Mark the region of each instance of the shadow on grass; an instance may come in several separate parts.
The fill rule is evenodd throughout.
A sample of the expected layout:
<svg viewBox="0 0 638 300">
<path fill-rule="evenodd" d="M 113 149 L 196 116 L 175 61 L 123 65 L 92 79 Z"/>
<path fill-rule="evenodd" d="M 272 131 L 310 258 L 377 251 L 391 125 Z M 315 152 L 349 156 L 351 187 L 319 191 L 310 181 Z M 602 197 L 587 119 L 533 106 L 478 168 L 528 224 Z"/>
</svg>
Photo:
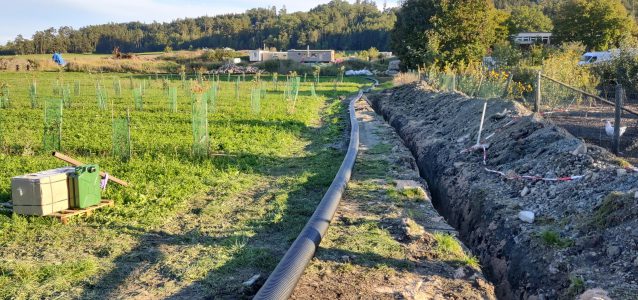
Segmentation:
<svg viewBox="0 0 638 300">
<path fill-rule="evenodd" d="M 181 246 L 198 245 L 228 247 L 240 241 L 245 244 L 233 257 L 222 266 L 208 273 L 203 279 L 196 281 L 179 291 L 172 299 L 210 298 L 225 298 L 234 299 L 251 296 L 256 290 L 244 291 L 241 287 L 241 281 L 247 280 L 255 273 L 260 273 L 264 279 L 273 269 L 314 211 L 336 172 L 336 166 L 324 166 L 324 170 L 318 170 L 324 162 L 337 159 L 342 155 L 333 151 L 321 151 L 325 153 L 316 154 L 311 157 L 290 159 L 268 158 L 278 167 L 269 169 L 268 173 L 289 176 L 306 172 L 310 167 L 315 172 L 306 183 L 293 190 L 288 192 L 288 199 L 285 204 L 286 208 L 281 212 L 282 218 L 274 222 L 267 212 L 262 218 L 248 221 L 246 225 L 254 234 L 249 237 L 235 232 L 244 230 L 217 232 L 212 233 L 221 237 L 215 237 L 196 229 L 176 236 L 159 231 L 149 232 L 134 228 L 122 228 L 137 234 L 139 243 L 134 249 L 117 257 L 115 261 L 115 268 L 100 278 L 97 283 L 88 286 L 81 298 L 112 298 L 119 289 L 140 269 L 162 264 L 164 257 L 160 249 L 165 245 L 177 245 Z M 179 280 L 179 276 L 160 267 L 162 277 L 168 280 Z M 228 276 L 248 276 L 244 278 L 238 278 L 229 285 Z M 312 166 L 308 167 L 308 161 L 312 161 Z M 269 193 L 265 191 L 259 191 L 263 195 Z M 193 213 L 205 211 L 205 209 Z"/>
<path fill-rule="evenodd" d="M 203 245 L 223 247 L 240 241 L 243 245 L 231 258 L 218 268 L 214 268 L 201 279 L 193 282 L 169 298 L 174 299 L 209 298 L 235 299 L 252 297 L 257 289 L 243 289 L 241 283 L 258 272 L 264 280 L 274 268 L 314 211 L 337 171 L 345 153 L 332 149 L 326 149 L 320 143 L 325 136 L 315 129 L 294 124 L 300 138 L 313 142 L 306 149 L 309 153 L 307 157 L 289 158 L 241 154 L 234 158 L 228 158 L 215 162 L 221 165 L 229 164 L 250 167 L 252 171 L 269 176 L 310 176 L 301 184 L 292 183 L 293 190 L 282 190 L 287 198 L 278 211 L 281 218 L 273 218 L 269 210 L 261 218 L 248 220 L 240 231 L 250 230 L 253 234 L 249 237 L 232 231 L 223 233 L 223 237 L 212 237 L 198 229 L 179 235 L 171 235 L 160 232 L 149 232 L 133 229 L 138 232 L 138 246 L 116 258 L 114 268 L 85 289 L 80 298 L 113 298 L 123 285 L 135 275 L 137 270 L 154 266 L 160 268 L 160 276 L 168 280 L 179 280 L 179 276 L 161 267 L 164 256 L 161 251 L 162 245 Z M 258 126 L 282 126 L 277 122 L 243 121 L 238 122 Z M 258 193 L 264 195 L 271 195 L 266 188 Z M 276 201 L 274 193 L 267 203 Z M 238 207 L 236 212 L 241 213 L 242 208 Z M 249 166 L 256 162 L 260 163 L 255 166 Z M 328 127 L 319 130 L 330 130 Z M 205 211 L 204 209 L 193 213 Z"/>
</svg>

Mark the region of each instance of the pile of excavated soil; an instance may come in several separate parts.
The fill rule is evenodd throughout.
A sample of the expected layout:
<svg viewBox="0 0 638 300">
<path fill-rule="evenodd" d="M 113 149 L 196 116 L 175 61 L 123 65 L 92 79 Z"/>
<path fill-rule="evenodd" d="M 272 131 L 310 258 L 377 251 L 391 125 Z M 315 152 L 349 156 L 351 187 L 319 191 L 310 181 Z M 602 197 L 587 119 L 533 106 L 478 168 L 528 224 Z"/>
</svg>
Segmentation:
<svg viewBox="0 0 638 300">
<path fill-rule="evenodd" d="M 374 107 L 397 131 L 416 158 L 421 174 L 428 182 L 435 206 L 460 233 L 462 239 L 479 257 L 488 276 L 496 286 L 497 296 L 502 299 L 541 299 L 574 298 L 586 291 L 590 296 L 594 288 L 601 295 L 607 294 L 614 299 L 633 299 L 638 293 L 638 175 L 629 169 L 627 163 L 599 147 L 587 144 L 514 102 L 505 100 L 489 99 L 481 143 L 488 144 L 484 166 L 482 148 L 475 151 L 463 151 L 476 143 L 484 101 L 457 93 L 440 93 L 423 84 L 412 84 L 385 91 L 370 97 Z M 534 212 L 533 223 L 523 222 L 519 216 L 522 211 Z M 539 178 L 552 179 L 560 178 L 565 181 L 546 181 Z"/>
</svg>

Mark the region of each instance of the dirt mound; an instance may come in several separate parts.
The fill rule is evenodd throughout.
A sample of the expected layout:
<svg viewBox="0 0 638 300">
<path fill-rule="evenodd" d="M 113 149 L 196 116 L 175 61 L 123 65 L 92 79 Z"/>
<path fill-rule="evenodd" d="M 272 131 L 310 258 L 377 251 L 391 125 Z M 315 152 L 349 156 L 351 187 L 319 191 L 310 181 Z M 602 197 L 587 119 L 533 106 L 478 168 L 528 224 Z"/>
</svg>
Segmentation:
<svg viewBox="0 0 638 300">
<path fill-rule="evenodd" d="M 451 225 L 458 229 L 464 242 L 477 254 L 491 279 L 496 285 L 497 295 L 503 299 L 540 299 L 573 298 L 591 288 L 605 289 L 612 298 L 626 299 L 638 295 L 638 221 L 636 217 L 638 176 L 629 169 L 627 163 L 615 157 L 602 148 L 584 143 L 561 128 L 531 113 L 515 102 L 503 100 L 489 100 L 481 143 L 486 145 L 486 152 L 480 147 L 467 150 L 475 144 L 484 101 L 456 93 L 440 93 L 425 85 L 413 84 L 382 92 L 370 98 L 376 110 L 383 115 L 398 132 L 416 157 L 421 174 L 427 180 L 433 195 L 433 202 Z M 523 211 L 533 212 L 535 217 L 532 223 L 522 222 L 518 215 Z"/>
</svg>

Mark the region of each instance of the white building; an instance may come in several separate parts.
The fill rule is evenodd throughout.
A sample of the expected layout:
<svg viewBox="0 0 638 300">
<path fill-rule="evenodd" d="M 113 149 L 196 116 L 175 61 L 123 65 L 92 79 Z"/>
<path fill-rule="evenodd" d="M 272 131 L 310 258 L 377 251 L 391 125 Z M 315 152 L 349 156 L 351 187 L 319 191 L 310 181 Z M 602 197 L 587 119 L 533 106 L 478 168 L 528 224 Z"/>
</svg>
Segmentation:
<svg viewBox="0 0 638 300">
<path fill-rule="evenodd" d="M 286 52 L 278 52 L 262 50 L 249 50 L 249 57 L 251 62 L 258 62 L 272 60 L 283 60 L 288 59 L 303 63 L 326 63 L 334 61 L 335 57 L 335 50 L 289 50 Z"/>
<path fill-rule="evenodd" d="M 335 61 L 335 50 L 296 50 L 292 50 L 288 50 L 288 59 L 302 63 L 329 63 Z"/>
<path fill-rule="evenodd" d="M 259 50 L 250 50 L 249 52 L 249 56 L 250 62 L 258 62 L 271 60 L 278 59 L 283 60 L 288 59 L 288 53 L 286 52 L 280 52 L 263 50 L 257 49 Z"/>
<path fill-rule="evenodd" d="M 519 45 L 524 45 L 543 44 L 547 45 L 551 44 L 552 33 L 548 32 L 522 32 L 511 36 L 512 40 Z"/>
</svg>

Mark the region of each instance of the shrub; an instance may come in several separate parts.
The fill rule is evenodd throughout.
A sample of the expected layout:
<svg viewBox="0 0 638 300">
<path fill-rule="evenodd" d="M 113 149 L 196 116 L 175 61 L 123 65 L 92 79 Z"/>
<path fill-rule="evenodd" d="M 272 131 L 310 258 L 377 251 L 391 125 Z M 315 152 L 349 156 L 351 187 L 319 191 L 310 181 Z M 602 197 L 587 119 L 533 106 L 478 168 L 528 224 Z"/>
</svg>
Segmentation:
<svg viewBox="0 0 638 300">
<path fill-rule="evenodd" d="M 579 43 L 566 43 L 561 46 L 559 51 L 552 54 L 543 62 L 542 71 L 544 75 L 560 81 L 566 84 L 583 90 L 592 93 L 596 94 L 596 88 L 599 84 L 599 79 L 586 67 L 582 67 L 578 65 L 580 58 L 585 51 L 585 47 Z M 543 104 L 554 107 L 560 104 L 570 103 L 574 102 L 578 104 L 583 100 L 582 95 L 573 92 L 557 84 L 544 81 L 548 83 L 543 85 Z"/>
<path fill-rule="evenodd" d="M 295 72 L 299 74 L 312 74 L 312 69 L 311 67 L 292 60 L 269 60 L 255 64 L 258 68 L 270 73 L 287 74 L 291 72 Z"/>
<path fill-rule="evenodd" d="M 592 72 L 602 79 L 601 85 L 611 86 L 620 83 L 625 89 L 628 94 L 634 94 L 638 93 L 638 56 L 636 52 L 628 49 L 622 49 L 620 52 L 618 57 L 609 62 L 596 64 L 591 67 Z"/>
<path fill-rule="evenodd" d="M 562 45 L 559 51 L 550 55 L 547 59 L 543 61 L 542 70 L 543 74 L 563 82 L 569 85 L 584 89 L 590 91 L 594 91 L 598 81 L 596 77 L 590 72 L 589 68 L 584 68 L 579 66 L 578 63 L 583 53 L 585 53 L 585 47 L 579 43 L 568 43 Z"/>
<path fill-rule="evenodd" d="M 522 52 L 517 48 L 513 47 L 510 42 L 499 42 L 493 46 L 492 57 L 496 60 L 499 67 L 503 68 L 507 68 L 518 65 L 521 60 L 522 60 L 523 56 Z"/>
</svg>

